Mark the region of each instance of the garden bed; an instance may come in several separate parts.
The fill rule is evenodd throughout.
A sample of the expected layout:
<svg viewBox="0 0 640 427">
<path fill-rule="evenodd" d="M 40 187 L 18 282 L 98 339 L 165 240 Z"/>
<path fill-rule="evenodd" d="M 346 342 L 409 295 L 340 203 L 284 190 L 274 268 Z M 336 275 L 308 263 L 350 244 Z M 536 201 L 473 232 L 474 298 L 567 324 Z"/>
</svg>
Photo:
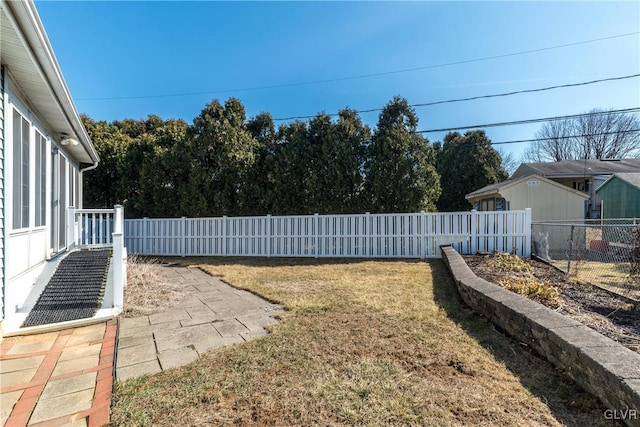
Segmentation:
<svg viewBox="0 0 640 427">
<path fill-rule="evenodd" d="M 505 255 L 486 254 L 488 255 L 464 256 L 464 260 L 477 276 L 501 286 L 515 288 L 525 281 L 524 290 L 521 286 L 519 292 L 561 313 L 569 316 L 632 350 L 640 353 L 640 303 L 632 299 L 587 283 L 581 283 L 566 279 L 565 274 L 549 264 L 535 260 L 521 260 L 515 263 L 511 256 Z"/>
</svg>

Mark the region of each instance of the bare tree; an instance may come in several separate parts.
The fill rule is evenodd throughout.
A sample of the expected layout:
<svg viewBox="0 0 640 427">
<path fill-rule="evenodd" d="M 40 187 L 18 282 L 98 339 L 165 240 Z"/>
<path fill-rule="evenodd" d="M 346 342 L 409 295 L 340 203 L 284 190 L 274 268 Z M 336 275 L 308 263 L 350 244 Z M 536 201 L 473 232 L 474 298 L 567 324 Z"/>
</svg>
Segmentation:
<svg viewBox="0 0 640 427">
<path fill-rule="evenodd" d="M 523 160 L 531 162 L 541 162 L 582 159 L 633 158 L 640 157 L 640 120 L 636 114 L 630 113 L 615 113 L 598 109 L 594 109 L 582 116 L 572 119 L 556 120 L 545 123 L 536 134 L 538 141 L 534 141 L 523 155 Z"/>
<path fill-rule="evenodd" d="M 501 164 L 503 168 L 509 175 L 513 174 L 520 164 L 516 157 L 511 153 L 499 148 L 497 150 L 500 155 L 502 160 Z"/>
</svg>

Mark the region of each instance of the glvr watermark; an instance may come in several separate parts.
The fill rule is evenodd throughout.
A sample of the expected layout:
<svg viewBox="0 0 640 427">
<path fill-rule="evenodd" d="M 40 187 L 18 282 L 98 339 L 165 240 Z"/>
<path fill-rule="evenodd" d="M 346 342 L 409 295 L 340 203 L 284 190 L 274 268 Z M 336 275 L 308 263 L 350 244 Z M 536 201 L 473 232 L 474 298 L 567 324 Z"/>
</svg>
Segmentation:
<svg viewBox="0 0 640 427">
<path fill-rule="evenodd" d="M 624 409 L 614 410 L 608 409 L 604 411 L 604 418 L 608 420 L 636 420 L 640 419 L 640 413 L 635 409 L 627 408 L 629 409 Z"/>
</svg>

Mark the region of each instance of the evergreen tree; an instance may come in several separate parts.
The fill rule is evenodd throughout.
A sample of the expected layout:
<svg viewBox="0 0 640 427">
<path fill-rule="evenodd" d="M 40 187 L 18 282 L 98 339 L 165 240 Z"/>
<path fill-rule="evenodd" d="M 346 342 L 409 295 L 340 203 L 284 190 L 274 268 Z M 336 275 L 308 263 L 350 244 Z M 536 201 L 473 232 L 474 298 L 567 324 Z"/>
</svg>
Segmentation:
<svg viewBox="0 0 640 427">
<path fill-rule="evenodd" d="M 344 109 L 339 112 L 338 119 L 332 126 L 331 138 L 325 140 L 322 149 L 325 160 L 323 164 L 323 175 L 331 190 L 327 195 L 324 211 L 328 213 L 356 213 L 363 212 L 362 189 L 364 178 L 364 166 L 366 159 L 366 151 L 371 139 L 371 130 L 363 124 L 355 111 L 348 109 Z"/>
<path fill-rule="evenodd" d="M 296 121 L 292 123 L 280 126 L 278 133 L 278 150 L 275 158 L 273 195 L 274 203 L 274 214 L 305 214 L 312 213 L 310 198 L 308 193 L 310 160 L 308 149 L 309 131 L 306 122 Z"/>
<path fill-rule="evenodd" d="M 193 201 L 195 210 L 200 215 L 240 215 L 245 213 L 245 208 L 242 204 L 244 185 L 246 178 L 255 158 L 255 148 L 257 144 L 246 127 L 246 118 L 244 106 L 238 99 L 230 98 L 223 107 L 217 100 L 207 105 L 195 119 L 189 133 L 188 140 L 192 157 L 189 189 L 186 193 L 187 197 L 183 206 Z"/>
<path fill-rule="evenodd" d="M 483 130 L 472 130 L 462 135 L 456 132 L 447 134 L 437 157 L 437 169 L 440 175 L 442 192 L 437 204 L 439 211 L 468 211 L 471 207 L 465 198 L 466 194 L 479 189 L 487 185 L 507 180 L 508 175 L 502 166 L 502 159 L 499 153 L 493 147 Z"/>
<path fill-rule="evenodd" d="M 81 118 L 100 158 L 98 167 L 83 174 L 83 208 L 110 208 L 117 204 L 124 204 L 127 199 L 123 196 L 122 169 L 125 154 L 132 139 L 117 127 L 104 121 L 96 122 L 84 114 Z"/>
<path fill-rule="evenodd" d="M 246 176 L 245 189 L 243 193 L 243 203 L 248 215 L 262 215 L 276 212 L 275 207 L 279 204 L 275 198 L 275 192 L 274 188 L 277 184 L 275 178 L 276 157 L 279 151 L 278 138 L 272 117 L 269 113 L 263 112 L 247 121 L 247 128 L 256 143 L 254 150 L 254 161 Z"/>
<path fill-rule="evenodd" d="M 440 195 L 439 177 L 435 167 L 435 151 L 425 138 L 416 132 L 418 121 L 414 111 L 405 99 L 395 96 L 384 108 L 379 117 L 379 121 L 368 150 L 368 158 L 365 167 L 365 194 L 367 198 L 365 209 L 374 212 L 414 212 L 424 210 L 431 211 L 435 210 L 435 203 Z"/>
</svg>

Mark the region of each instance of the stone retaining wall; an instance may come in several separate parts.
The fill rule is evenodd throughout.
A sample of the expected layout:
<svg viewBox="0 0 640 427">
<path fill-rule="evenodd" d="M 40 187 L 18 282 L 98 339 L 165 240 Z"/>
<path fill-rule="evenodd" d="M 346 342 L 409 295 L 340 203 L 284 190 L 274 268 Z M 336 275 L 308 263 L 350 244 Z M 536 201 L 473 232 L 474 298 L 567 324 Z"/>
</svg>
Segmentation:
<svg viewBox="0 0 640 427">
<path fill-rule="evenodd" d="M 621 420 L 630 426 L 640 426 L 640 354 L 632 351 L 579 322 L 476 276 L 457 252 L 451 247 L 442 247 L 442 257 L 452 274 L 458 290 L 464 302 L 477 312 L 485 316 L 516 339 L 530 346 L 556 366 L 566 371 L 579 385 L 599 398 L 610 409 L 604 413 L 603 417 Z"/>
</svg>

